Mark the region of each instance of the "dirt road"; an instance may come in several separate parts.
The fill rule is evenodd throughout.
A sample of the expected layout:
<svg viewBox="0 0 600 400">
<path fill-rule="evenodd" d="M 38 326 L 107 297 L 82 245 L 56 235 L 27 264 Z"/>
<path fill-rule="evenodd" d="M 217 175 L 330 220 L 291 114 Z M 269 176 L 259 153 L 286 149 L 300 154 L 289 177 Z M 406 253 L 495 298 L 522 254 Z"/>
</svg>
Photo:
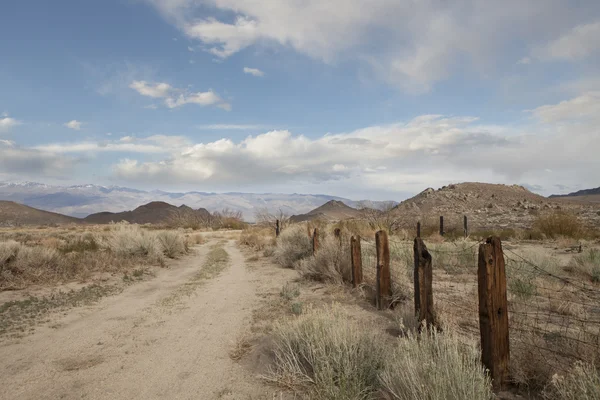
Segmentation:
<svg viewBox="0 0 600 400">
<path fill-rule="evenodd" d="M 198 275 L 204 265 L 211 243 L 201 246 L 195 254 L 174 262 L 171 268 L 163 270 L 153 279 L 132 285 L 120 294 L 105 298 L 94 306 L 73 309 L 54 323 L 54 327 L 43 327 L 16 342 L 0 343 L 0 399 L 221 399 L 271 399 L 275 390 L 264 386 L 260 380 L 230 358 L 230 351 L 250 320 L 252 311 L 258 304 L 252 271 L 246 268 L 244 257 L 231 239 L 223 245 L 230 258 L 228 265 L 217 277 L 199 282 Z"/>
</svg>

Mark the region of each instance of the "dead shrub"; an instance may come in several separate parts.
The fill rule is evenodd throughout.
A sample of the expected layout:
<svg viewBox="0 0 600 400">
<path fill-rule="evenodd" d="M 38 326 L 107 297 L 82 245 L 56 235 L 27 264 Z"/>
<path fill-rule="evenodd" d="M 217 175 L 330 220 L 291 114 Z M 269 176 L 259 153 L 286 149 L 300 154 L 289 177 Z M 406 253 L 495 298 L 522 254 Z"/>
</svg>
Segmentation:
<svg viewBox="0 0 600 400">
<path fill-rule="evenodd" d="M 351 280 L 351 265 L 350 252 L 348 251 L 349 245 L 340 245 L 340 241 L 336 237 L 329 236 L 322 241 L 318 250 L 315 255 L 302 259 L 297 262 L 296 267 L 301 274 L 306 278 L 321 281 L 340 283 Z"/>
<path fill-rule="evenodd" d="M 544 213 L 538 216 L 534 223 L 534 228 L 550 238 L 566 237 L 573 238 L 580 238 L 583 232 L 582 225 L 576 215 L 563 211 L 556 211 Z"/>
<path fill-rule="evenodd" d="M 312 243 L 310 238 L 306 234 L 304 228 L 300 225 L 293 225 L 283 231 L 278 239 L 273 255 L 275 262 L 284 267 L 289 268 L 294 268 L 296 262 L 311 255 L 312 253 Z"/>
</svg>

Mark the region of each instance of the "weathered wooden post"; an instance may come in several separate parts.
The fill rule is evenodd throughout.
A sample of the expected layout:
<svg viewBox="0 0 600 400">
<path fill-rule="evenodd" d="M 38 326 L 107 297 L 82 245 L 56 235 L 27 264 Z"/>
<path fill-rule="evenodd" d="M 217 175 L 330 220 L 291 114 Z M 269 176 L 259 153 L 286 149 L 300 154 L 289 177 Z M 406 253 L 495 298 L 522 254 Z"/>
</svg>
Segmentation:
<svg viewBox="0 0 600 400">
<path fill-rule="evenodd" d="M 310 224 L 307 221 L 307 233 L 309 238 L 312 238 L 312 232 Z"/>
<path fill-rule="evenodd" d="M 342 245 L 342 241 L 341 230 L 340 228 L 335 228 L 334 231 L 334 237 L 337 238 L 340 246 Z"/>
<path fill-rule="evenodd" d="M 421 224 L 419 220 L 417 223 L 417 237 L 420 238 L 421 236 Z"/>
<path fill-rule="evenodd" d="M 491 237 L 486 240 L 486 243 L 479 246 L 478 275 L 479 315 L 482 355 L 482 362 L 489 371 L 495 389 L 501 389 L 508 380 L 509 355 L 509 335 L 505 265 L 501 241 L 499 237 Z"/>
<path fill-rule="evenodd" d="M 387 232 L 381 230 L 376 233 L 377 270 L 376 283 L 376 304 L 378 309 L 381 310 L 387 308 L 389 299 L 391 295 L 391 284 L 390 261 L 390 256 L 388 238 Z"/>
<path fill-rule="evenodd" d="M 276 237 L 279 237 L 280 233 L 280 221 L 278 218 L 276 221 Z"/>
<path fill-rule="evenodd" d="M 443 216 L 440 216 L 440 227 L 439 232 L 440 236 L 443 236 L 444 234 L 444 220 Z"/>
<path fill-rule="evenodd" d="M 432 256 L 428 251 L 426 246 L 421 238 L 414 238 L 414 293 L 415 313 L 418 317 L 421 324 L 425 320 L 426 329 L 435 324 L 434 320 L 432 278 Z"/>
<path fill-rule="evenodd" d="M 319 241 L 318 232 L 318 228 L 315 228 L 314 231 L 312 239 L 313 255 L 316 254 L 317 251 L 319 247 Z"/>
<path fill-rule="evenodd" d="M 362 272 L 362 264 L 361 249 L 360 236 L 351 236 L 351 256 L 352 278 L 352 283 L 354 288 L 357 288 L 362 282 L 363 277 Z"/>
<path fill-rule="evenodd" d="M 465 238 L 468 237 L 468 219 L 466 215 L 465 214 L 463 220 L 464 236 Z"/>
</svg>

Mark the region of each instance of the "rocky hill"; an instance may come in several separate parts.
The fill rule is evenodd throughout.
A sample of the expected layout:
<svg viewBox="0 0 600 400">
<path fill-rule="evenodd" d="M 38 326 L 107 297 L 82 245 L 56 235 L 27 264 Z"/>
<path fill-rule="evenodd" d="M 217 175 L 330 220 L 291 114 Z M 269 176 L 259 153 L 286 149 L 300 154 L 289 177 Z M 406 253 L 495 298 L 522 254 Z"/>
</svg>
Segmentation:
<svg viewBox="0 0 600 400">
<path fill-rule="evenodd" d="M 89 215 L 83 220 L 88 223 L 102 224 L 125 221 L 132 223 L 144 224 L 148 223 L 155 224 L 162 224 L 172 222 L 176 220 L 196 219 L 197 220 L 209 220 L 211 216 L 210 212 L 203 208 L 195 210 L 187 206 L 183 205 L 178 207 L 165 202 L 155 201 L 141 206 L 131 211 L 119 212 L 120 213 L 104 212 Z"/>
<path fill-rule="evenodd" d="M 523 228 L 530 227 L 537 216 L 541 212 L 559 209 L 567 209 L 583 216 L 596 225 L 598 216 L 593 210 L 575 205 L 567 205 L 533 193 L 521 186 L 469 182 L 449 185 L 436 190 L 429 188 L 414 197 L 401 202 L 394 211 L 407 228 L 412 228 L 418 220 L 425 224 L 439 224 L 439 216 L 444 216 L 445 226 L 449 229 L 462 229 L 462 220 L 464 215 L 468 216 L 470 227 L 479 229 L 496 228 Z"/>
<path fill-rule="evenodd" d="M 298 222 L 309 221 L 319 219 L 329 221 L 337 221 L 346 219 L 357 218 L 361 217 L 361 212 L 354 208 L 350 207 L 341 201 L 331 200 L 323 205 L 304 214 L 296 215 L 290 217 L 290 222 Z"/>
<path fill-rule="evenodd" d="M 63 215 L 56 213 L 44 211 L 10 201 L 0 201 L 0 226 L 5 227 L 28 225 L 48 225 L 71 224 L 76 224 L 81 223 L 81 220 L 76 218 Z"/>
</svg>

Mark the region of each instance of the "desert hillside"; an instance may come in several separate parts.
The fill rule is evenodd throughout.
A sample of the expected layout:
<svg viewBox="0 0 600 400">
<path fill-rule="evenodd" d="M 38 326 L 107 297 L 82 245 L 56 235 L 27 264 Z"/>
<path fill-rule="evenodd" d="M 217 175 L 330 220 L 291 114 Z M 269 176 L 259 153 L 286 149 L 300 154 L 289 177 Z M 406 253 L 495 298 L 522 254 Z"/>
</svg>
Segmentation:
<svg viewBox="0 0 600 400">
<path fill-rule="evenodd" d="M 331 200 L 325 204 L 305 214 L 295 215 L 289 219 L 293 222 L 299 222 L 315 220 L 317 219 L 329 221 L 335 221 L 353 218 L 358 218 L 362 215 L 360 211 L 347 205 L 341 201 Z"/>
<path fill-rule="evenodd" d="M 32 225 L 50 225 L 76 223 L 82 223 L 79 219 L 51 212 L 44 211 L 10 201 L 0 201 L 0 226 L 6 227 L 9 226 Z"/>
<path fill-rule="evenodd" d="M 468 182 L 445 186 L 437 190 L 429 188 L 417 195 L 400 203 L 395 210 L 398 216 L 406 227 L 412 227 L 418 219 L 425 223 L 436 224 L 440 215 L 445 216 L 445 224 L 448 228 L 462 226 L 463 215 L 468 215 L 470 226 L 474 228 L 523 228 L 530 227 L 537 216 L 541 212 L 555 210 L 568 210 L 581 216 L 591 224 L 596 225 L 600 224 L 600 219 L 595 209 L 575 204 L 568 204 L 556 201 L 552 198 L 547 198 L 536 194 L 519 185 L 508 185 Z"/>
<path fill-rule="evenodd" d="M 211 215 L 206 209 L 202 208 L 195 210 L 187 206 L 183 205 L 179 207 L 164 202 L 156 201 L 141 206 L 131 211 L 127 211 L 118 213 L 104 212 L 89 215 L 84 220 L 85 222 L 99 224 L 104 224 L 112 222 L 120 222 L 124 221 L 132 223 L 144 224 L 149 223 L 156 224 L 167 223 L 175 219 L 186 219 L 193 218 L 201 220 L 206 219 L 210 219 Z"/>
<path fill-rule="evenodd" d="M 592 189 L 586 189 L 564 195 L 552 195 L 548 197 L 552 199 L 561 202 L 571 202 L 583 204 L 600 204 L 600 187 Z"/>
</svg>

